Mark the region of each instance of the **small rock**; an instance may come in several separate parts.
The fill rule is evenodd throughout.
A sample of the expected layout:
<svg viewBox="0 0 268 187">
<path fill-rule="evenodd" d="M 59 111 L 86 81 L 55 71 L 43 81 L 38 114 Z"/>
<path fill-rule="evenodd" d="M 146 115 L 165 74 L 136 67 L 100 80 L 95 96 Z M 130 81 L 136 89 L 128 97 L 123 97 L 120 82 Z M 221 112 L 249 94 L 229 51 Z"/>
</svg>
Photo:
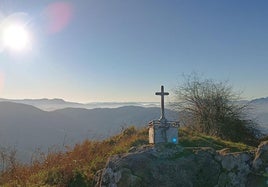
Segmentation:
<svg viewBox="0 0 268 187">
<path fill-rule="evenodd" d="M 229 171 L 231 171 L 234 167 L 236 164 L 236 160 L 232 154 L 228 154 L 230 155 L 226 155 L 222 157 L 222 161 L 221 162 L 223 168 Z"/>
<path fill-rule="evenodd" d="M 138 149 L 136 147 L 132 147 L 127 151 L 130 152 L 134 152 Z"/>
<path fill-rule="evenodd" d="M 227 155 L 225 154 L 230 153 L 230 148 L 225 148 L 223 149 L 218 151 L 219 154 L 222 155 Z"/>
</svg>

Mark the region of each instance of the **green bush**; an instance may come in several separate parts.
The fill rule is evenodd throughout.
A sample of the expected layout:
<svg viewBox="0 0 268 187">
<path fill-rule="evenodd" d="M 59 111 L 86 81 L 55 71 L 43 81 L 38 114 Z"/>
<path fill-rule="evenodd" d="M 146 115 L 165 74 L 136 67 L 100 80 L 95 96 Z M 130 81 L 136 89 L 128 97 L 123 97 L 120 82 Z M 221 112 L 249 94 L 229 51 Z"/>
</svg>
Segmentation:
<svg viewBox="0 0 268 187">
<path fill-rule="evenodd" d="M 84 172 L 80 171 L 74 171 L 74 175 L 73 176 L 68 183 L 68 185 L 66 186 L 71 187 L 87 187 L 91 186 L 90 183 L 90 182 L 87 178 L 86 174 Z"/>
</svg>

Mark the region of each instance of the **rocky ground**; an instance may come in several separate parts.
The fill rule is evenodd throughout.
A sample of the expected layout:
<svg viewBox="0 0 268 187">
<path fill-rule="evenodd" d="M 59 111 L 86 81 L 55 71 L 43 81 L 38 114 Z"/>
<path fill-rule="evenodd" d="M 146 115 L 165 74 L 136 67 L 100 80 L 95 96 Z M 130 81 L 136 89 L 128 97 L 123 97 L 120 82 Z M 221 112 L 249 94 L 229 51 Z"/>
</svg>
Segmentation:
<svg viewBox="0 0 268 187">
<path fill-rule="evenodd" d="M 268 186 L 268 140 L 261 143 L 256 151 L 246 152 L 229 153 L 229 148 L 218 151 L 208 147 L 182 147 L 178 145 L 165 144 L 153 146 L 132 147 L 127 154 L 117 155 L 110 158 L 107 163 L 105 168 L 97 172 L 94 186 L 111 187 L 141 186 L 156 187 L 171 187 L 175 186 L 186 187 L 198 186 L 203 187 L 234 187 L 263 187 Z"/>
</svg>

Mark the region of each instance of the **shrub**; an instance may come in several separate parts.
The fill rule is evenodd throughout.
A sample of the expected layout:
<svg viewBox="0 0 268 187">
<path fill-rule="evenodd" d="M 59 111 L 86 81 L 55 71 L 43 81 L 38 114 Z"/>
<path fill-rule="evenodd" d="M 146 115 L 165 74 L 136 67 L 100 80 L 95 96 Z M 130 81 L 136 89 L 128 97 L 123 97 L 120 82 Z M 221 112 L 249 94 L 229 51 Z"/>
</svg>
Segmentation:
<svg viewBox="0 0 268 187">
<path fill-rule="evenodd" d="M 85 187 L 90 186 L 90 182 L 87 178 L 86 174 L 84 172 L 80 171 L 76 171 L 78 170 L 74 171 L 74 175 L 73 176 L 70 180 L 68 184 L 69 187 Z"/>
<path fill-rule="evenodd" d="M 257 136 L 261 133 L 256 127 L 256 124 L 251 120 L 245 119 L 245 113 L 246 105 L 238 105 L 239 94 L 237 94 L 233 91 L 232 87 L 225 82 L 217 82 L 210 79 L 202 79 L 195 74 L 186 77 L 186 81 L 175 91 L 175 93 L 179 102 L 178 107 L 179 110 L 183 111 L 184 115 L 181 116 L 182 123 L 187 125 L 191 129 L 210 135 L 219 137 L 226 140 L 248 143 L 255 146 L 258 142 Z"/>
</svg>

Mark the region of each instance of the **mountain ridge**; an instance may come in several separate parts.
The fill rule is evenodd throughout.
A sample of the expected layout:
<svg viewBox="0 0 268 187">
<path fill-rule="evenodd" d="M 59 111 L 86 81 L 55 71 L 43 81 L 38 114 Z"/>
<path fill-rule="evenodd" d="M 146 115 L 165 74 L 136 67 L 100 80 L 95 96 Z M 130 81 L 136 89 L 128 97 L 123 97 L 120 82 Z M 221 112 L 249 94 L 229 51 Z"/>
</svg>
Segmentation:
<svg viewBox="0 0 268 187">
<path fill-rule="evenodd" d="M 27 153 L 29 152 L 33 152 L 35 148 L 41 147 L 44 150 L 54 145 L 62 145 L 64 144 L 73 145 L 85 139 L 94 139 L 98 140 L 106 138 L 120 132 L 120 130 L 128 126 L 133 125 L 144 128 L 151 119 L 158 119 L 160 115 L 160 108 L 144 108 L 135 106 L 109 109 L 105 108 L 90 109 L 78 108 L 67 108 L 54 111 L 44 111 L 30 105 L 8 102 L 5 101 L 0 103 L 0 138 L 1 146 L 16 146 L 19 151 L 23 153 L 21 155 L 26 161 Z M 177 114 L 175 111 L 166 110 L 168 118 L 172 120 L 172 116 L 176 118 Z"/>
<path fill-rule="evenodd" d="M 0 102 L 11 102 L 24 104 L 31 105 L 43 110 L 48 111 L 52 111 L 65 108 L 84 108 L 88 109 L 99 108 L 117 108 L 123 106 L 135 106 L 150 107 L 154 107 L 159 106 L 159 102 L 99 102 L 83 103 L 66 101 L 62 99 L 58 98 L 50 99 L 45 98 L 39 99 L 8 99 L 0 98 Z"/>
</svg>

